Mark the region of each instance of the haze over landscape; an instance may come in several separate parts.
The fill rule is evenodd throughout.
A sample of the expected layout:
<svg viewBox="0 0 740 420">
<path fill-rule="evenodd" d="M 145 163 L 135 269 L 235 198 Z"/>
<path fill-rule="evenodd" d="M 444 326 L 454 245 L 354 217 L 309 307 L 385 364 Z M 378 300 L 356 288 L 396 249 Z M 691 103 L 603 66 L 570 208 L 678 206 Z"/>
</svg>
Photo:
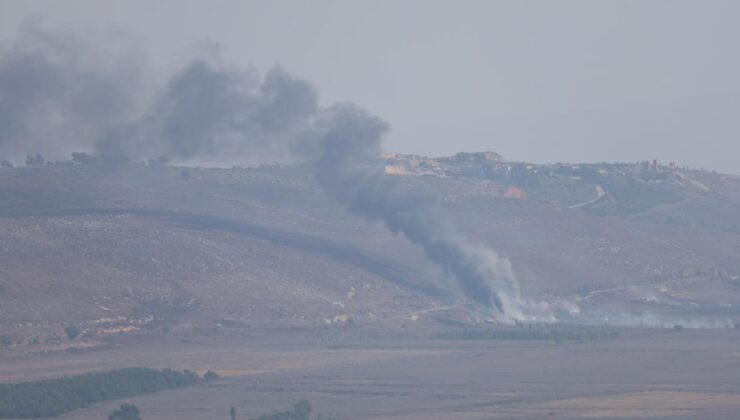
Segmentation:
<svg viewBox="0 0 740 420">
<path fill-rule="evenodd" d="M 147 2 L 131 1 L 108 4 L 95 1 L 5 1 L 0 19 L 0 37 L 8 43 L 17 37 L 18 29 L 29 16 L 39 15 L 51 26 L 132 34 L 144 51 L 143 58 L 161 78 L 203 44 L 218 43 L 228 61 L 244 66 L 254 65 L 264 72 L 277 63 L 318 86 L 325 105 L 350 99 L 389 122 L 393 128 L 385 145 L 390 151 L 435 156 L 451 155 L 461 151 L 494 150 L 512 160 L 537 162 L 638 161 L 649 158 L 738 175 L 738 89 L 735 75 L 740 71 L 740 58 L 734 53 L 738 30 L 736 23 L 740 5 L 732 0 L 689 1 L 577 1 L 535 2 L 467 1 L 460 6 L 441 1 L 380 1 L 363 3 L 334 1 L 215 2 L 206 5 L 196 0 Z"/>
<path fill-rule="evenodd" d="M 24 2 L 0 2 L 0 235 L 0 418 L 204 419 L 413 418 L 731 418 L 740 408 L 736 357 L 740 316 L 740 201 L 737 58 L 731 51 L 738 8 L 733 2 L 470 2 L 458 7 L 451 3 L 265 2 L 170 3 Z"/>
</svg>

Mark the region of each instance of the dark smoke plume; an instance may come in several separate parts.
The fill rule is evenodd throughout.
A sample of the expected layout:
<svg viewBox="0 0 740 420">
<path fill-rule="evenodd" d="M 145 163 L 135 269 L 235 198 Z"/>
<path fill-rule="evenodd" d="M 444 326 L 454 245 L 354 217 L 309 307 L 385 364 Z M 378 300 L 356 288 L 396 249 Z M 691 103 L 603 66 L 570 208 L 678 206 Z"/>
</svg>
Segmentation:
<svg viewBox="0 0 740 420">
<path fill-rule="evenodd" d="M 429 190 L 405 188 L 398 178 L 384 173 L 372 165 L 380 159 L 380 140 L 388 128 L 386 123 L 351 105 L 336 105 L 326 111 L 317 125 L 325 130 L 320 137 L 320 155 L 316 161 L 317 180 L 336 197 L 341 204 L 354 213 L 361 215 L 371 221 L 382 221 L 393 233 L 400 233 L 424 250 L 426 256 L 456 280 L 467 297 L 503 313 L 504 305 L 500 296 L 492 288 L 497 283 L 507 283 L 509 279 L 497 279 L 503 273 L 497 273 L 482 257 L 466 247 L 445 216 L 437 196 Z"/>
<path fill-rule="evenodd" d="M 124 123 L 132 116 L 142 95 L 141 71 L 145 61 L 144 56 L 126 38 L 112 34 L 97 34 L 93 37 L 82 37 L 71 31 L 50 32 L 36 22 L 30 21 L 22 28 L 15 42 L 0 46 L 0 156 L 20 164 L 27 155 L 40 153 L 47 159 L 66 159 L 72 151 L 92 151 L 94 142 L 109 127 Z M 103 45 L 84 41 L 91 38 L 99 40 Z"/>
<path fill-rule="evenodd" d="M 507 260 L 482 247 L 470 245 L 459 236 L 446 216 L 436 195 L 430 191 L 406 188 L 397 177 L 385 174 L 381 164 L 381 140 L 388 127 L 387 123 L 351 104 L 337 104 L 327 108 L 320 107 L 316 90 L 310 83 L 292 76 L 277 66 L 261 79 L 255 70 L 234 68 L 217 60 L 198 59 L 176 72 L 160 90 L 152 94 L 149 104 L 133 115 L 134 103 L 120 74 L 86 62 L 87 52 L 80 43 L 64 38 L 59 41 L 44 32 L 33 28 L 23 33 L 18 41 L 0 57 L 0 152 L 16 149 L 28 154 L 66 149 L 67 154 L 79 149 L 93 151 L 102 158 L 141 160 L 162 158 L 171 162 L 225 164 L 273 161 L 300 161 L 313 163 L 319 183 L 350 211 L 371 221 L 382 222 L 393 232 L 402 234 L 417 246 L 457 284 L 463 294 L 501 316 L 522 319 L 528 316 Z M 91 156 L 79 153 L 74 155 L 77 161 L 96 162 Z"/>
<path fill-rule="evenodd" d="M 310 123 L 319 110 L 317 93 L 309 83 L 295 78 L 279 67 L 272 68 L 261 81 L 255 71 L 233 69 L 221 64 L 199 58 L 174 75 L 161 92 L 156 94 L 152 104 L 146 113 L 128 124 L 111 128 L 97 143 L 98 154 L 138 159 L 162 156 L 174 161 L 204 163 L 243 163 L 245 159 L 253 163 L 284 160 L 294 146 L 309 129 Z"/>
</svg>

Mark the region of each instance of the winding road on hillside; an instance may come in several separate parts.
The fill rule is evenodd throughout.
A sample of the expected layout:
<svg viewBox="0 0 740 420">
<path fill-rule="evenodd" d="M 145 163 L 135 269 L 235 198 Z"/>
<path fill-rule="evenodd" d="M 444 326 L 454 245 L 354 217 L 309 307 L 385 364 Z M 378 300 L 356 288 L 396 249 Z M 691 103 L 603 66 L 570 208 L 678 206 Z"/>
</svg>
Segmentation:
<svg viewBox="0 0 740 420">
<path fill-rule="evenodd" d="M 603 197 L 606 195 L 605 191 L 601 185 L 596 185 L 595 188 L 596 195 L 594 198 L 584 202 L 568 206 L 568 208 L 573 209 L 575 209 L 583 207 L 597 202 Z"/>
</svg>

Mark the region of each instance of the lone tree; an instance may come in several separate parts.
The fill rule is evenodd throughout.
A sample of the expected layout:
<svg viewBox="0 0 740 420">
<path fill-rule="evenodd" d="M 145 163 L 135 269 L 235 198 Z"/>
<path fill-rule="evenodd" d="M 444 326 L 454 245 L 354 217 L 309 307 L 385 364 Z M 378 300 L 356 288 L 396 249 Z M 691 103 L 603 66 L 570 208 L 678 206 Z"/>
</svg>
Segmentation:
<svg viewBox="0 0 740 420">
<path fill-rule="evenodd" d="M 120 408 L 111 413 L 108 420 L 141 420 L 140 411 L 136 405 L 132 404 L 125 403 L 120 406 Z"/>
<path fill-rule="evenodd" d="M 66 327 L 64 331 L 70 340 L 72 340 L 78 336 L 79 334 L 79 329 L 77 326 L 71 325 L 67 327 Z"/>
<path fill-rule="evenodd" d="M 301 420 L 310 420 L 311 407 L 308 401 L 304 400 L 301 400 L 293 404 L 294 410 L 294 415 L 296 419 Z"/>
</svg>

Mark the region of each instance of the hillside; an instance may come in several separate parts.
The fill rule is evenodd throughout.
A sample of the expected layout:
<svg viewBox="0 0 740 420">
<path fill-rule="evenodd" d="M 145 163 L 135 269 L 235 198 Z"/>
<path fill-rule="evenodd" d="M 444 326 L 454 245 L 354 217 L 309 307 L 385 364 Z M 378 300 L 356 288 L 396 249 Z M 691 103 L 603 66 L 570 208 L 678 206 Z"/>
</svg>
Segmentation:
<svg viewBox="0 0 740 420">
<path fill-rule="evenodd" d="M 11 349 L 47 349 L 68 345 L 63 328 L 75 324 L 89 345 L 115 334 L 138 332 L 217 331 L 224 328 L 350 327 L 354 324 L 376 324 L 398 329 L 426 322 L 474 322 L 462 299 L 447 286 L 443 275 L 403 238 L 345 212 L 314 182 L 309 170 L 300 166 L 218 169 L 64 162 L 42 166 L 0 169 L 0 332 L 12 339 Z M 424 186 L 438 190 L 455 222 L 467 240 L 484 243 L 510 259 L 525 296 L 552 301 L 565 300 L 597 318 L 605 314 L 644 314 L 640 320 L 679 319 L 688 326 L 728 326 L 740 316 L 740 178 L 654 163 L 628 164 L 539 165 L 510 162 L 491 152 L 439 158 L 393 155 L 385 156 L 385 170 L 410 186 Z"/>
</svg>

